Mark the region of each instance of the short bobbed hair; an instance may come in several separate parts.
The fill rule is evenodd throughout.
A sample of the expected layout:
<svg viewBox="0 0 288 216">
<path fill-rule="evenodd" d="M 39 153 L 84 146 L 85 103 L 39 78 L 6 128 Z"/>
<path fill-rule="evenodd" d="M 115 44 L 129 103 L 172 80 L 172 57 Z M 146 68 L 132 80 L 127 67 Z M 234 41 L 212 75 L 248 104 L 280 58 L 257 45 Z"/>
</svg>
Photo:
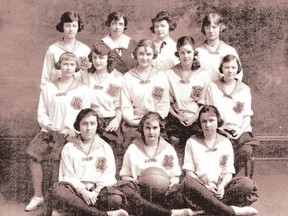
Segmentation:
<svg viewBox="0 0 288 216">
<path fill-rule="evenodd" d="M 229 54 L 223 57 L 219 67 L 219 72 L 223 74 L 223 70 L 222 68 L 224 63 L 230 62 L 231 61 L 236 60 L 238 68 L 237 70 L 237 74 L 241 72 L 242 69 L 241 66 L 239 59 L 235 56 L 231 54 Z"/>
<path fill-rule="evenodd" d="M 76 21 L 78 21 L 78 32 L 82 31 L 84 28 L 84 24 L 78 13 L 74 12 L 73 12 L 68 11 L 63 14 L 62 15 L 60 19 L 60 22 L 56 25 L 56 29 L 60 32 L 64 32 L 64 23 L 68 23 Z"/>
<path fill-rule="evenodd" d="M 154 26 L 155 22 L 160 22 L 164 20 L 166 20 L 168 22 L 169 26 L 169 30 L 170 32 L 174 30 L 177 26 L 177 23 L 176 22 L 170 15 L 167 11 L 159 11 L 161 12 L 157 13 L 155 17 L 151 19 L 152 25 L 150 28 L 151 32 L 154 33 L 155 33 Z"/>
<path fill-rule="evenodd" d="M 115 59 L 115 56 L 111 53 L 111 49 L 102 41 L 101 41 L 97 43 L 96 43 L 92 46 L 90 54 L 88 56 L 89 62 L 91 62 L 92 66 L 88 70 L 89 73 L 95 73 L 96 71 L 96 69 L 93 64 L 92 59 L 92 54 L 94 53 L 101 56 L 102 55 L 108 55 L 107 64 L 107 69 L 110 74 L 114 69 L 113 63 Z"/>
<path fill-rule="evenodd" d="M 55 63 L 55 67 L 57 70 L 61 70 L 61 62 L 64 61 L 68 60 L 73 61 L 77 62 L 76 63 L 76 68 L 75 72 L 78 72 L 80 68 L 79 69 L 79 64 L 77 60 L 77 56 L 74 53 L 70 52 L 65 52 L 61 54 L 58 61 Z"/>
<path fill-rule="evenodd" d="M 148 112 L 142 117 L 138 126 L 138 130 L 141 134 L 141 137 L 143 141 L 145 141 L 144 132 L 144 125 L 147 120 L 158 120 L 160 128 L 160 132 L 163 133 L 165 130 L 165 122 L 163 118 L 161 117 L 159 113 L 151 111 Z"/>
<path fill-rule="evenodd" d="M 218 128 L 224 125 L 224 121 L 221 116 L 218 110 L 215 106 L 211 105 L 204 105 L 200 110 L 198 116 L 198 117 L 195 123 L 196 123 L 196 125 L 199 130 L 197 134 L 195 135 L 199 138 L 204 138 L 204 135 L 203 130 L 201 126 L 201 122 L 200 119 L 202 114 L 204 113 L 208 113 L 212 115 L 217 117 L 217 122 Z"/>
<path fill-rule="evenodd" d="M 175 52 L 175 56 L 179 58 L 179 52 L 178 52 L 180 48 L 188 44 L 189 45 L 191 45 L 193 50 L 194 50 L 194 56 L 192 65 L 191 69 L 194 70 L 195 70 L 201 67 L 200 63 L 197 59 L 196 57 L 198 56 L 198 51 L 195 51 L 195 39 L 194 41 L 193 37 L 189 36 L 184 36 L 180 37 L 177 41 L 176 47 L 177 51 Z"/>
<path fill-rule="evenodd" d="M 122 17 L 124 21 L 124 30 L 128 29 L 127 28 L 128 22 L 128 20 L 124 13 L 119 11 L 117 11 L 110 13 L 108 16 L 106 21 L 105 22 L 105 26 L 110 27 L 112 21 L 119 21 Z"/>
<path fill-rule="evenodd" d="M 215 13 L 211 13 L 207 15 L 203 18 L 203 20 L 201 30 L 201 31 L 205 36 L 205 27 L 207 27 L 211 25 L 212 23 L 216 23 L 215 24 L 220 26 L 220 32 L 224 32 L 226 29 L 226 27 L 224 23 L 224 19 L 219 14 Z"/>
<path fill-rule="evenodd" d="M 80 131 L 80 124 L 82 120 L 86 117 L 91 115 L 96 117 L 97 125 L 98 123 L 98 116 L 95 110 L 94 110 L 90 108 L 85 108 L 87 109 L 82 109 L 78 114 L 75 121 L 74 125 L 74 129 L 78 131 Z"/>
<path fill-rule="evenodd" d="M 147 39 L 143 39 L 141 40 L 137 43 L 133 52 L 132 53 L 132 54 L 135 60 L 136 59 L 137 61 L 137 52 L 140 47 L 145 47 L 143 48 L 151 47 L 153 51 L 153 59 L 157 58 L 158 54 L 158 52 L 155 45 L 152 40 Z"/>
</svg>

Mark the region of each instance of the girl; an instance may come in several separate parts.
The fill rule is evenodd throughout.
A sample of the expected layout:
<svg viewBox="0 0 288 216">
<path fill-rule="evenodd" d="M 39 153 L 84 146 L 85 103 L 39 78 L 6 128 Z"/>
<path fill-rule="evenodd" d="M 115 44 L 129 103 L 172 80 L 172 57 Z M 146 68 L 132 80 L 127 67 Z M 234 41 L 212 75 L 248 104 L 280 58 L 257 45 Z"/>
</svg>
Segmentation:
<svg viewBox="0 0 288 216">
<path fill-rule="evenodd" d="M 196 49 L 199 52 L 198 57 L 201 65 L 209 72 L 210 76 L 210 81 L 218 80 L 221 76 L 219 73 L 218 68 L 223 57 L 228 54 L 234 54 L 239 60 L 239 57 L 235 49 L 224 42 L 221 38 L 221 33 L 225 31 L 226 29 L 223 19 L 219 14 L 215 13 L 211 13 L 204 17 L 202 25 L 201 32 L 205 35 L 206 39 L 203 44 Z M 243 76 L 243 71 L 239 71 L 241 72 L 237 75 L 238 80 L 242 80 Z"/>
<path fill-rule="evenodd" d="M 62 151 L 59 174 L 59 182 L 56 187 L 54 187 L 51 194 L 52 196 L 53 214 L 56 215 L 58 209 L 65 212 L 76 213 L 81 215 L 114 216 L 120 215 L 124 216 L 129 214 L 127 212 L 119 208 L 122 203 L 122 199 L 121 192 L 111 187 L 116 183 L 115 172 L 115 162 L 113 153 L 110 146 L 96 134 L 97 126 L 97 115 L 95 111 L 89 108 L 81 110 L 76 119 L 74 126 L 75 130 L 80 131 L 79 136 L 72 141 L 66 144 Z M 105 211 L 118 208 L 119 210 L 104 212 Z"/>
<path fill-rule="evenodd" d="M 151 19 L 152 25 L 150 29 L 156 36 L 156 38 L 153 42 L 158 52 L 158 57 L 154 60 L 153 64 L 160 70 L 164 70 L 169 69 L 178 63 L 179 61 L 177 57 L 176 58 L 174 54 L 176 51 L 176 43 L 170 36 L 170 32 L 174 30 L 176 28 L 177 24 L 169 14 L 167 11 L 161 11 L 153 18 Z"/>
<path fill-rule="evenodd" d="M 147 112 L 141 120 L 138 128 L 141 134 L 141 138 L 134 140 L 125 153 L 122 167 L 120 173 L 123 181 L 127 181 L 125 186 L 122 185 L 122 190 L 126 195 L 130 206 L 135 206 L 133 210 L 132 207 L 129 211 L 130 214 L 141 215 L 193 215 L 193 212 L 189 209 L 176 209 L 170 210 L 159 205 L 154 203 L 160 203 L 165 206 L 165 197 L 168 196 L 167 191 L 163 191 L 163 195 L 159 195 L 160 199 L 155 201 L 152 196 L 154 204 L 140 196 L 140 192 L 137 188 L 138 182 L 138 177 L 143 170 L 149 167 L 158 167 L 164 170 L 170 178 L 170 188 L 179 183 L 179 177 L 181 173 L 181 170 L 178 163 L 178 157 L 173 147 L 160 136 L 160 132 L 164 131 L 165 122 L 157 112 Z"/>
<path fill-rule="evenodd" d="M 168 114 L 170 106 L 169 101 L 169 86 L 167 78 L 164 73 L 155 68 L 152 64 L 152 60 L 157 57 L 157 51 L 152 41 L 146 39 L 142 39 L 137 44 L 133 53 L 134 58 L 137 60 L 137 66 L 123 76 L 121 108 L 125 122 L 123 124 L 123 129 L 125 140 L 125 146 L 131 143 L 132 139 L 139 136 L 139 132 L 137 132 L 137 127 L 140 121 L 140 120 L 147 111 L 156 111 L 160 114 L 162 118 L 165 118 Z"/>
<path fill-rule="evenodd" d="M 202 103 L 216 106 L 223 117 L 224 123 L 222 127 L 231 141 L 233 145 L 235 156 L 235 166 L 237 174 L 244 169 L 246 165 L 250 162 L 253 149 L 251 146 L 258 145 L 258 141 L 252 136 L 251 117 L 253 114 L 251 107 L 251 97 L 250 88 L 245 84 L 237 79 L 236 75 L 240 73 L 241 69 L 240 63 L 237 57 L 233 55 L 226 55 L 223 59 L 219 68 L 219 72 L 223 74 L 223 78 L 209 84 L 206 94 L 203 97 Z M 248 170 L 246 170 L 246 175 L 252 175 Z"/>
<path fill-rule="evenodd" d="M 195 47 L 195 43 L 193 38 L 189 36 L 184 36 L 179 38 L 177 42 L 177 52 L 174 54 L 180 59 L 180 63 L 168 70 L 166 72 L 170 86 L 170 104 L 171 102 L 170 112 L 167 119 L 167 123 L 166 128 L 167 134 L 171 141 L 175 139 L 175 138 L 180 139 L 180 143 L 185 144 L 187 140 L 192 134 L 192 125 L 196 118 L 196 114 L 199 108 L 198 101 L 200 98 L 203 89 L 209 79 L 209 76 L 207 72 L 201 68 L 199 63 L 196 59 L 196 54 L 198 54 L 194 52 Z"/>
<path fill-rule="evenodd" d="M 65 141 L 64 137 L 68 140 L 72 139 L 76 134 L 73 128 L 73 121 L 81 109 L 90 107 L 90 98 L 88 93 L 88 87 L 73 77 L 78 67 L 76 55 L 70 52 L 64 52 L 55 66 L 56 69 L 61 69 L 61 78 L 59 78 L 53 82 L 47 83 L 41 92 L 39 101 L 38 112 L 38 121 L 41 128 L 41 132 L 37 134 L 30 144 L 27 149 L 27 154 L 31 157 L 30 162 L 30 167 L 34 191 L 34 196 L 26 207 L 25 211 L 32 211 L 36 209 L 38 205 L 44 202 L 42 191 L 43 172 L 41 162 L 47 156 L 56 161 L 59 160 L 60 153 Z"/>
<path fill-rule="evenodd" d="M 67 11 L 61 17 L 60 22 L 56 26 L 56 30 L 64 34 L 61 40 L 51 45 L 48 49 L 45 55 L 43 67 L 42 71 L 41 86 L 40 84 L 41 89 L 48 83 L 57 80 L 61 75 L 61 71 L 56 69 L 54 66 L 57 61 L 58 61 L 61 54 L 67 51 L 74 53 L 78 57 L 76 58 L 83 57 L 87 57 L 90 52 L 90 48 L 86 45 L 76 39 L 76 34 L 84 29 L 84 25 L 78 13 Z M 78 65 L 82 68 L 85 68 L 85 65 Z"/>
<path fill-rule="evenodd" d="M 136 66 L 136 60 L 132 58 L 132 53 L 135 47 L 137 42 L 126 35 L 125 36 L 124 32 L 127 28 L 128 21 L 127 18 L 124 13 L 115 11 L 109 14 L 105 23 L 105 24 L 109 29 L 109 35 L 105 36 L 102 40 L 109 48 L 111 52 L 115 57 L 114 63 L 115 65 L 115 69 L 124 74 L 135 66 Z"/>
<path fill-rule="evenodd" d="M 92 68 L 88 69 L 88 73 L 84 73 L 82 78 L 84 83 L 87 83 L 91 90 L 91 108 L 95 110 L 99 118 L 98 121 L 98 132 L 101 137 L 107 142 L 112 145 L 115 154 L 120 154 L 120 148 L 123 143 L 123 137 L 120 131 L 119 127 L 122 117 L 122 113 L 120 108 L 121 100 L 121 93 L 122 79 L 123 75 L 115 69 L 113 68 L 113 64 L 114 58 L 110 50 L 104 42 L 99 42 L 92 46 L 91 54 L 90 52 L 89 56 L 89 60 L 92 64 Z"/>
<path fill-rule="evenodd" d="M 233 165 L 234 159 L 233 150 L 230 140 L 218 133 L 218 127 L 222 126 L 223 122 L 217 109 L 213 106 L 205 106 L 200 110 L 197 123 L 201 130 L 200 134 L 195 135 L 188 139 L 185 149 L 184 163 L 183 168 L 186 172 L 186 176 L 182 183 L 183 185 L 184 196 L 193 204 L 204 209 L 206 213 L 216 215 L 257 215 L 257 210 L 249 206 L 258 199 L 257 192 L 257 188 L 254 182 L 249 177 L 236 178 L 232 179 L 232 175 L 236 172 Z"/>
</svg>

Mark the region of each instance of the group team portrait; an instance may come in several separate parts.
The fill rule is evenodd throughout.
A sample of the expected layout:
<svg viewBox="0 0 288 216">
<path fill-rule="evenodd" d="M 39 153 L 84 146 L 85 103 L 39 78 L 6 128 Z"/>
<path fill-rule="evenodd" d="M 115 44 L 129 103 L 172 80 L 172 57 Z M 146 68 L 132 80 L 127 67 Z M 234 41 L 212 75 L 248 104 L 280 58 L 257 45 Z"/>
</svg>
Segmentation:
<svg viewBox="0 0 288 216">
<path fill-rule="evenodd" d="M 2 41 L 1 111 L 0 190 L 1 215 L 87 216 L 92 215 L 115 216 L 142 215 L 201 216 L 263 215 L 266 197 L 260 175 L 279 175 L 285 180 L 288 154 L 286 145 L 288 138 L 286 99 L 288 40 L 287 36 L 288 4 L 284 1 L 209 1 L 163 0 L 147 2 L 141 1 L 92 1 L 38 1 L 28 0 L 23 2 L 6 1 L 1 10 L 0 26 Z M 277 199 L 287 199 L 288 190 L 284 189 Z M 273 184 L 266 182 L 265 188 Z"/>
</svg>

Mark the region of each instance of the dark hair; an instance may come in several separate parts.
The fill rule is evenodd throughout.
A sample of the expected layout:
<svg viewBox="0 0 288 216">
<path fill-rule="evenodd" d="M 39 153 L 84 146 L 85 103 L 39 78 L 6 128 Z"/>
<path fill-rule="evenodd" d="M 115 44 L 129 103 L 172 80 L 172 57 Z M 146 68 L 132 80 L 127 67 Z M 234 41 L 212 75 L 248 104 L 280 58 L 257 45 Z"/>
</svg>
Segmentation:
<svg viewBox="0 0 288 216">
<path fill-rule="evenodd" d="M 81 122 L 86 116 L 91 115 L 96 117 L 97 124 L 98 122 L 98 116 L 95 110 L 94 110 L 90 108 L 85 108 L 87 109 L 82 109 L 78 114 L 75 121 L 74 125 L 74 129 L 78 131 L 80 131 L 80 124 Z"/>
<path fill-rule="evenodd" d="M 230 62 L 231 61 L 236 60 L 238 68 L 237 70 L 237 74 L 241 72 L 241 65 L 239 59 L 235 56 L 231 54 L 227 54 L 229 55 L 224 56 L 222 59 L 221 63 L 219 67 L 219 72 L 222 73 L 223 73 L 223 69 L 222 68 L 224 63 Z"/>
<path fill-rule="evenodd" d="M 192 48 L 194 51 L 194 56 L 191 68 L 193 70 L 195 70 L 201 67 L 200 63 L 197 58 L 198 54 L 198 51 L 195 51 L 195 42 L 193 38 L 194 37 L 188 36 L 184 36 L 180 37 L 177 41 L 177 43 L 176 45 L 177 51 L 175 52 L 175 56 L 179 58 L 179 55 L 178 50 L 181 49 L 179 48 L 188 44 L 192 46 Z"/>
<path fill-rule="evenodd" d="M 132 54 L 135 60 L 136 59 L 137 61 L 137 52 L 140 47 L 146 47 L 144 48 L 151 47 L 153 50 L 153 59 L 154 59 L 158 56 L 158 52 L 155 45 L 152 40 L 147 39 L 143 39 L 141 40 L 137 43 L 133 52 L 132 53 Z"/>
<path fill-rule="evenodd" d="M 169 26 L 169 31 L 173 31 L 177 26 L 177 24 L 175 20 L 171 17 L 167 11 L 162 11 L 158 13 L 157 13 L 155 17 L 151 19 L 152 25 L 150 28 L 151 32 L 154 33 L 155 33 L 154 27 L 154 23 L 156 22 L 160 22 L 164 20 L 166 20 L 168 22 Z"/>
<path fill-rule="evenodd" d="M 102 55 L 108 55 L 107 64 L 107 69 L 110 74 L 114 69 L 113 64 L 113 63 L 115 59 L 115 56 L 111 53 L 111 49 L 102 41 L 93 45 L 91 49 L 90 54 L 88 56 L 89 62 L 91 62 L 92 64 L 91 68 L 88 69 L 88 72 L 91 73 L 95 73 L 96 71 L 96 69 L 93 64 L 92 60 L 92 54 L 94 53 L 101 56 Z"/>
<path fill-rule="evenodd" d="M 61 62 L 64 60 L 75 60 L 76 64 L 76 68 L 75 72 L 78 72 L 80 68 L 79 69 L 79 64 L 77 60 L 77 56 L 74 53 L 70 52 L 65 52 L 61 54 L 58 61 L 55 64 L 55 68 L 58 70 L 62 69 L 61 68 Z"/>
<path fill-rule="evenodd" d="M 207 113 L 214 114 L 217 118 L 217 122 L 218 128 L 222 126 L 224 123 L 224 122 L 218 110 L 215 106 L 211 105 L 204 105 L 200 110 L 198 116 L 198 117 L 195 123 L 197 128 L 198 133 L 195 135 L 199 138 L 204 138 L 203 130 L 201 126 L 201 122 L 200 120 L 201 116 L 203 113 Z"/>
<path fill-rule="evenodd" d="M 138 129 L 137 129 L 141 134 L 142 140 L 145 141 L 144 132 L 144 126 L 145 122 L 149 119 L 157 120 L 159 121 L 160 131 L 160 132 L 164 132 L 165 130 L 165 122 L 163 118 L 161 117 L 159 113 L 151 111 L 148 112 L 142 117 L 138 126 Z"/>
<path fill-rule="evenodd" d="M 82 31 L 84 28 L 84 24 L 78 13 L 74 12 L 66 11 L 68 12 L 66 12 L 61 16 L 60 21 L 56 26 L 56 29 L 60 32 L 64 32 L 63 25 L 64 27 L 64 23 L 68 22 L 68 23 L 76 21 L 78 21 L 78 32 Z"/>
<path fill-rule="evenodd" d="M 205 36 L 205 27 L 210 26 L 212 23 L 213 22 L 218 25 L 220 25 L 220 32 L 224 32 L 226 29 L 226 27 L 224 23 L 224 20 L 219 14 L 215 13 L 211 13 L 207 15 L 204 18 L 202 24 L 201 31 Z"/>
<path fill-rule="evenodd" d="M 106 21 L 105 22 L 105 26 L 109 27 L 110 26 L 112 21 L 119 21 L 122 17 L 124 21 L 124 30 L 128 29 L 127 28 L 128 22 L 127 18 L 123 12 L 116 11 L 111 13 L 108 16 Z"/>
</svg>

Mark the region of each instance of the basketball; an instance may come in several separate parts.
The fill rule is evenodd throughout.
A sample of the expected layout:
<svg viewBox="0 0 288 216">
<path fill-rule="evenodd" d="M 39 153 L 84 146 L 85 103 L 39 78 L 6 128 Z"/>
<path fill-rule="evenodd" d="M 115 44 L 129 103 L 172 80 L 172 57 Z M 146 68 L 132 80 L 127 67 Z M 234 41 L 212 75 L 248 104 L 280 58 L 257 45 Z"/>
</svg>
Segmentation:
<svg viewBox="0 0 288 216">
<path fill-rule="evenodd" d="M 149 186 L 152 188 L 163 188 L 168 189 L 168 188 L 170 184 L 170 178 L 164 169 L 163 169 L 159 167 L 151 167 L 144 169 L 140 174 L 138 180 L 138 181 L 141 186 Z"/>
</svg>

